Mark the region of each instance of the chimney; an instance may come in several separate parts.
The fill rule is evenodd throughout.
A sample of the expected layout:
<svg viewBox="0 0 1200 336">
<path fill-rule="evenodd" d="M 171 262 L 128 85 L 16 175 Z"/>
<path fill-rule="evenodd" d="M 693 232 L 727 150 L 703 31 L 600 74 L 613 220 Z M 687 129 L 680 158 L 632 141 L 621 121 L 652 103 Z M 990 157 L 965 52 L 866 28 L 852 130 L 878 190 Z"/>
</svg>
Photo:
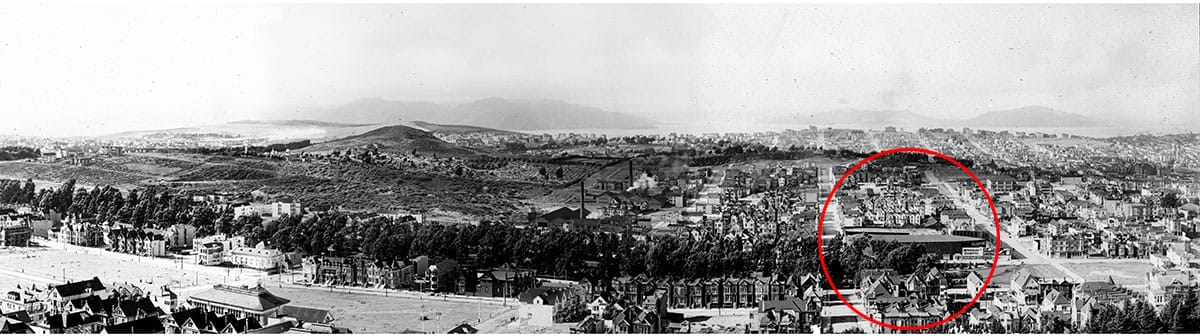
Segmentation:
<svg viewBox="0 0 1200 336">
<path fill-rule="evenodd" d="M 635 179 L 634 172 L 633 159 L 631 158 L 628 162 L 628 170 L 629 178 L 628 176 L 629 182 L 629 188 L 633 188 Z"/>
<path fill-rule="evenodd" d="M 580 179 L 580 207 L 578 212 L 579 214 L 579 219 L 582 220 L 585 218 L 584 211 L 586 198 L 585 185 L 585 179 Z"/>
</svg>

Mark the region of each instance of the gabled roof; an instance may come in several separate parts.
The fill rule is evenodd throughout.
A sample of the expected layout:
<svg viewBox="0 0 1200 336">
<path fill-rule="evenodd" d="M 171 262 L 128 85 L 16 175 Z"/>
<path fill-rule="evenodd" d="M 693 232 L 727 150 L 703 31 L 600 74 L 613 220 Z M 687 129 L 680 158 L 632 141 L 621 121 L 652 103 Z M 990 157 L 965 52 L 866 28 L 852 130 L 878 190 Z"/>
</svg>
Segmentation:
<svg viewBox="0 0 1200 336">
<path fill-rule="evenodd" d="M 260 286 L 256 287 L 235 287 L 223 285 L 215 285 L 212 289 L 192 295 L 189 300 L 223 304 L 230 306 L 237 307 L 253 311 L 264 311 L 273 309 L 288 304 L 290 300 L 276 296 Z"/>
<path fill-rule="evenodd" d="M 227 315 L 224 321 L 226 323 L 217 330 L 222 333 L 227 333 L 232 332 L 243 333 L 252 330 L 261 329 L 262 326 L 257 319 L 253 318 L 236 319 L 232 318 L 232 315 Z"/>
<path fill-rule="evenodd" d="M 151 315 L 159 315 L 163 312 L 149 299 L 144 297 L 137 300 L 125 300 L 117 302 L 115 308 L 120 308 L 111 310 L 115 313 L 118 311 L 125 317 L 129 318 L 133 317 Z"/>
<path fill-rule="evenodd" d="M 114 325 L 104 326 L 104 332 L 111 334 L 150 334 L 165 333 L 166 329 L 159 318 L 155 317 L 149 317 Z"/>
<path fill-rule="evenodd" d="M 1022 287 L 1027 285 L 1032 282 L 1036 282 L 1038 277 L 1033 276 L 1031 273 L 1024 269 L 1020 269 L 1014 277 L 1012 283 Z"/>
<path fill-rule="evenodd" d="M 280 308 L 277 314 L 282 317 L 286 316 L 295 318 L 301 322 L 310 323 L 318 323 L 323 324 L 334 320 L 329 310 L 323 309 L 288 305 Z"/>
<path fill-rule="evenodd" d="M 65 329 L 95 323 L 100 323 L 104 320 L 101 316 L 95 315 L 88 315 L 82 312 L 75 312 L 64 315 L 62 314 L 57 314 L 46 317 L 46 322 L 50 329 Z"/>
<path fill-rule="evenodd" d="M 290 330 L 295 327 L 297 322 L 288 320 L 284 320 L 277 323 L 266 326 L 262 328 L 247 331 L 247 333 L 258 334 L 281 334 L 286 332 Z"/>
<path fill-rule="evenodd" d="M 0 334 L 34 334 L 35 332 L 28 324 L 27 322 L 24 322 L 6 318 L 0 318 Z"/>
<path fill-rule="evenodd" d="M 541 297 L 544 305 L 551 305 L 555 304 L 559 294 L 562 290 L 561 288 L 543 287 L 539 287 L 535 288 L 531 288 L 523 292 L 518 295 L 518 300 L 523 303 L 533 303 L 534 298 Z"/>
<path fill-rule="evenodd" d="M 192 308 L 185 310 L 179 311 L 171 314 L 171 318 L 175 325 L 181 327 L 186 324 L 186 322 L 190 320 L 198 329 L 204 330 L 209 329 L 209 325 L 207 315 L 202 308 Z"/>
<path fill-rule="evenodd" d="M 469 325 L 470 324 L 463 323 L 448 331 L 447 330 L 447 334 L 476 334 L 479 330 Z"/>
<path fill-rule="evenodd" d="M 68 297 L 83 294 L 90 291 L 93 292 L 107 289 L 100 281 L 97 276 L 92 279 L 75 282 L 72 282 L 55 286 L 51 289 L 61 297 Z"/>
<path fill-rule="evenodd" d="M 31 318 L 27 311 L 22 310 L 20 311 L 16 311 L 3 314 L 3 317 L 6 318 L 26 323 L 32 322 Z"/>
<path fill-rule="evenodd" d="M 587 217 L 591 212 L 586 209 L 574 210 L 568 207 L 562 207 L 560 208 L 540 216 L 539 217 L 546 220 L 550 220 L 563 219 L 561 220 L 579 219 L 581 210 L 583 214 L 582 217 Z"/>
</svg>

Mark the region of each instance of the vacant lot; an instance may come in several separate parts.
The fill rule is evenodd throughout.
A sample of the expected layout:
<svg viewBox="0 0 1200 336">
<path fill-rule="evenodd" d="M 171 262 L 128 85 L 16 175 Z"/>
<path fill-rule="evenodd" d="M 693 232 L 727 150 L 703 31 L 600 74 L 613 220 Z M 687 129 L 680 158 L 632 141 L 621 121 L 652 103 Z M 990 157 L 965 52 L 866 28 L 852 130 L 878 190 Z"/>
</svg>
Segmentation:
<svg viewBox="0 0 1200 336">
<path fill-rule="evenodd" d="M 291 300 L 292 305 L 329 309 L 333 315 L 337 326 L 349 328 L 355 333 L 400 333 L 407 330 L 444 332 L 462 323 L 476 324 L 479 319 L 487 320 L 492 315 L 504 311 L 505 307 L 493 304 L 476 304 L 457 302 L 447 302 L 434 297 L 426 299 L 416 299 L 409 297 L 383 296 L 368 294 L 360 294 L 315 287 L 305 288 L 285 287 L 281 288 L 267 284 L 266 287 L 274 294 Z"/>
<path fill-rule="evenodd" d="M 1102 280 L 1106 280 L 1111 276 L 1116 283 L 1124 285 L 1146 285 L 1146 274 L 1151 271 L 1153 267 L 1148 261 L 1128 260 L 1113 260 L 1115 261 L 1076 263 L 1064 263 L 1064 266 L 1074 271 L 1085 278 L 1087 281 Z"/>
<path fill-rule="evenodd" d="M 0 290 L 11 290 L 18 284 L 36 283 L 43 286 L 49 282 L 62 283 L 64 278 L 73 281 L 98 277 L 105 283 L 130 283 L 149 290 L 156 290 L 165 284 L 184 296 L 208 288 L 217 283 L 244 284 L 257 282 L 259 272 L 247 270 L 200 266 L 190 259 L 173 259 L 141 257 L 104 251 L 100 249 L 71 246 L 67 247 L 42 241 L 38 243 L 51 247 L 29 248 L 10 248 L 0 249 L 0 276 Z"/>
<path fill-rule="evenodd" d="M 155 178 L 155 176 L 138 174 L 95 167 L 81 166 L 62 164 L 23 162 L 0 162 L 0 176 L 23 180 L 28 179 L 43 180 L 55 182 L 64 182 L 69 179 L 76 179 L 79 185 L 89 185 L 112 186 L 120 188 L 124 188 L 136 185 L 143 180 Z"/>
</svg>

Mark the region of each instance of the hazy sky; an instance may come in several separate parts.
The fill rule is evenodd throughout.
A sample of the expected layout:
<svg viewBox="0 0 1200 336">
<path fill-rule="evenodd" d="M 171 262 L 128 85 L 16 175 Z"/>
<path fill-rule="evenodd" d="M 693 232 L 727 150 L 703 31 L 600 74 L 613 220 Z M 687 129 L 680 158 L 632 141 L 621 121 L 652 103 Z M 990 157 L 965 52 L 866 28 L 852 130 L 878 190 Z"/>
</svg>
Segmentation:
<svg viewBox="0 0 1200 336">
<path fill-rule="evenodd" d="M 746 118 L 772 111 L 820 111 L 839 108 L 906 109 L 936 117 L 965 118 L 990 110 L 1039 105 L 1092 116 L 1131 119 L 1149 124 L 1182 125 L 1200 130 L 1200 14 L 1196 5 L 865 5 L 779 5 L 757 6 L 675 5 L 349 5 L 62 6 L 0 5 L 0 109 L 5 116 L 0 133 L 47 134 L 98 134 L 130 128 L 155 128 L 258 118 L 287 107 L 340 105 L 364 97 L 410 100 L 455 101 L 488 97 L 555 99 L 669 120 L 691 113 L 704 118 Z"/>
</svg>

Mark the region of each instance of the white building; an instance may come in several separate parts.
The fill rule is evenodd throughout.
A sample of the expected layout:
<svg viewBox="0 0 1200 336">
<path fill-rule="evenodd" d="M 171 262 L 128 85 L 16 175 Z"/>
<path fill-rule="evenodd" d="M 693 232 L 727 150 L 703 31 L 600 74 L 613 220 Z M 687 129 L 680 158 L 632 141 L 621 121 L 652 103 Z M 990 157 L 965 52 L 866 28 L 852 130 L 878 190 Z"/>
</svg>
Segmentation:
<svg viewBox="0 0 1200 336">
<path fill-rule="evenodd" d="M 261 242 L 259 245 L 253 248 L 247 247 L 239 247 L 228 251 L 225 255 L 225 261 L 244 267 L 263 270 L 275 269 L 285 265 L 285 257 L 283 253 L 276 249 L 271 249 L 265 248 Z"/>
<path fill-rule="evenodd" d="M 298 216 L 302 214 L 303 210 L 301 204 L 297 202 L 288 203 L 280 202 L 275 202 L 270 205 L 270 212 L 273 217 L 280 217 L 285 215 Z"/>
<path fill-rule="evenodd" d="M 244 205 L 238 206 L 233 208 L 234 214 L 234 218 L 246 217 L 251 216 L 257 216 L 259 213 L 257 208 L 251 205 Z"/>
<path fill-rule="evenodd" d="M 221 244 L 223 248 L 223 251 L 230 251 L 237 248 L 246 246 L 244 237 L 239 236 L 229 237 L 223 234 L 218 234 L 210 236 L 195 239 L 195 245 L 200 246 L 213 242 Z"/>
<path fill-rule="evenodd" d="M 208 266 L 219 265 L 224 262 L 224 245 L 219 242 L 209 242 L 201 245 L 197 248 L 198 260 L 199 264 Z"/>
</svg>

